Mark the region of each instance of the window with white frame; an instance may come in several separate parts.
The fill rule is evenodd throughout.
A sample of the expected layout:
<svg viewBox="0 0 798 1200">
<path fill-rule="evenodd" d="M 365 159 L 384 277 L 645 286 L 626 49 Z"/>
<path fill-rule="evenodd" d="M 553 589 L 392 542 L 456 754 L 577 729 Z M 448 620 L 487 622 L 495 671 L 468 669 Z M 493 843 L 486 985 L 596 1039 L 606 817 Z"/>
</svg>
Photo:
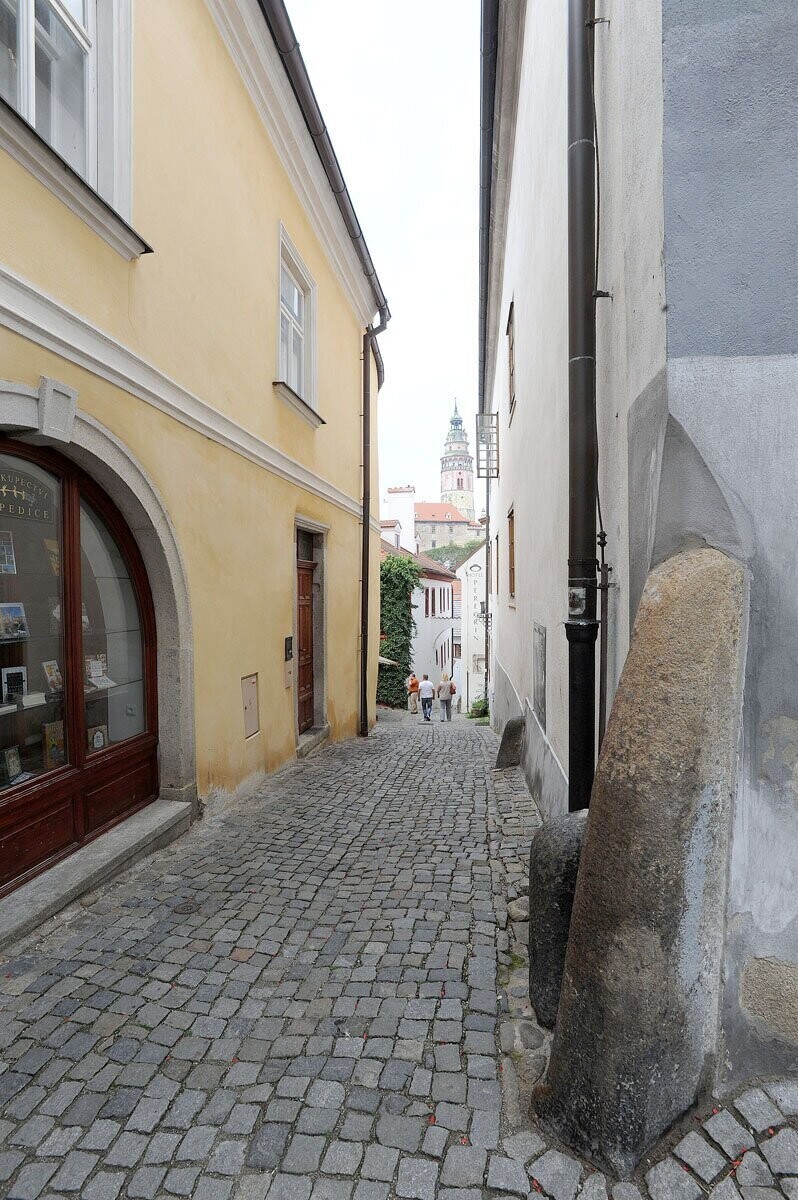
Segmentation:
<svg viewBox="0 0 798 1200">
<path fill-rule="evenodd" d="M 315 308 L 315 289 L 312 281 L 284 232 L 281 239 L 280 282 L 279 375 L 279 379 L 311 407 L 315 407 L 314 366 Z"/>
<path fill-rule="evenodd" d="M 129 215 L 130 130 L 130 0 L 0 0 L 0 96 L 96 191 L 124 216 Z"/>
</svg>

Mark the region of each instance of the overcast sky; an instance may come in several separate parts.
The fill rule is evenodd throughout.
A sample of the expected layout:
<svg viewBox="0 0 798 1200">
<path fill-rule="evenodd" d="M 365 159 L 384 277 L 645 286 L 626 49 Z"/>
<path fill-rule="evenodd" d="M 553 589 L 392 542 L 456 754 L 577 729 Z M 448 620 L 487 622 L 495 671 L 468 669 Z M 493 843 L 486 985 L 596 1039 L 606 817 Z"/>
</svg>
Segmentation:
<svg viewBox="0 0 798 1200">
<path fill-rule="evenodd" d="M 393 315 L 381 342 L 387 380 L 379 398 L 380 487 L 414 482 L 419 500 L 438 500 L 440 485 L 440 455 L 455 395 L 465 420 L 473 454 L 477 369 L 479 78 L 479 0 L 311 0 L 286 0 L 297 38 Z"/>
</svg>

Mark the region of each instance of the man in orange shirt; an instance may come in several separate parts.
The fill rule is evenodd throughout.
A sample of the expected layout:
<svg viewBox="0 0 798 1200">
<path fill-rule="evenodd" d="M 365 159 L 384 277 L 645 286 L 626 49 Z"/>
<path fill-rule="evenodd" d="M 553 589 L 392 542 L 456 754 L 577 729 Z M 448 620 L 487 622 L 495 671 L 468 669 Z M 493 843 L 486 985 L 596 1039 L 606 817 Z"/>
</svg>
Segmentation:
<svg viewBox="0 0 798 1200">
<path fill-rule="evenodd" d="M 412 672 L 406 684 L 409 700 L 409 711 L 413 714 L 418 714 L 418 703 L 419 679 Z"/>
</svg>

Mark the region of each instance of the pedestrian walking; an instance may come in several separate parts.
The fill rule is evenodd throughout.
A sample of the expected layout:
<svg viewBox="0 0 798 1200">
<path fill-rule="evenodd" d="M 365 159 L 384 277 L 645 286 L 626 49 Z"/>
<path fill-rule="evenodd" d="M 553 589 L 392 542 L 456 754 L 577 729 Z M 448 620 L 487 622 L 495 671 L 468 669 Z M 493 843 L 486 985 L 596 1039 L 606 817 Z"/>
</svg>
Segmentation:
<svg viewBox="0 0 798 1200">
<path fill-rule="evenodd" d="M 452 711 L 452 699 L 456 693 L 456 685 L 445 672 L 443 673 L 440 682 L 437 687 L 437 693 L 440 705 L 441 721 L 451 721 Z"/>
<path fill-rule="evenodd" d="M 421 701 L 422 712 L 424 722 L 430 722 L 432 709 L 433 699 L 435 695 L 435 688 L 427 674 L 423 674 L 422 679 L 419 685 L 419 694 Z"/>
<path fill-rule="evenodd" d="M 406 682 L 406 687 L 408 694 L 408 704 L 410 713 L 414 714 L 418 714 L 418 703 L 419 681 L 414 672 L 411 672 L 411 674 Z"/>
</svg>

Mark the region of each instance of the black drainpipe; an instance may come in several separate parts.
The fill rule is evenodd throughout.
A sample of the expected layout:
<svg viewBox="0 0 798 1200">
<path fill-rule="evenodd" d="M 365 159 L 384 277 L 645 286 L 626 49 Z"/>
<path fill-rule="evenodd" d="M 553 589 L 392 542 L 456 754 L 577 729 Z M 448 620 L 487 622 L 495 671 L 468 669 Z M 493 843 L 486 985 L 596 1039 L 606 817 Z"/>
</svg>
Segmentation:
<svg viewBox="0 0 798 1200">
<path fill-rule="evenodd" d="M 567 159 L 568 207 L 569 438 L 569 517 L 567 638 L 569 646 L 569 811 L 581 810 L 589 805 L 595 762 L 595 645 L 598 631 L 597 610 L 596 506 L 597 498 L 597 450 L 595 432 L 595 155 L 592 83 L 594 31 L 594 0 L 569 0 L 568 43 L 568 152 Z"/>
</svg>

